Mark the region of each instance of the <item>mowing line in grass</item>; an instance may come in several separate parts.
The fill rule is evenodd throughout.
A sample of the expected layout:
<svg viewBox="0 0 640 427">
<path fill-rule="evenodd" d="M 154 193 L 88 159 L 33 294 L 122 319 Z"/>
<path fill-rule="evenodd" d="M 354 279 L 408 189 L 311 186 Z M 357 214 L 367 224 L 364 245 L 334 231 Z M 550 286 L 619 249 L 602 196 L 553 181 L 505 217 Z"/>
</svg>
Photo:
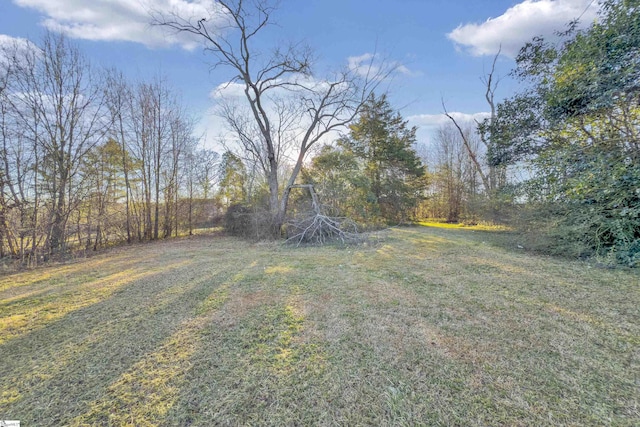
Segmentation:
<svg viewBox="0 0 640 427">
<path fill-rule="evenodd" d="M 13 357 L 4 358 L 7 370 L 2 376 L 11 386 L 5 399 L 0 399 L 0 412 L 4 405 L 22 400 L 28 401 L 30 395 L 47 392 L 50 384 L 65 380 L 70 381 L 78 374 L 78 367 L 84 365 L 86 358 L 100 361 L 94 366 L 87 366 L 91 370 L 97 370 L 79 381 L 86 384 L 98 379 L 116 367 L 112 365 L 107 369 L 101 369 L 100 365 L 117 356 L 117 351 L 127 351 L 128 346 L 134 352 L 143 348 L 144 341 L 126 343 L 121 340 L 131 334 L 131 327 L 141 323 L 147 328 L 156 328 L 151 319 L 162 315 L 163 311 L 172 310 L 174 306 L 188 295 L 201 293 L 200 288 L 208 286 L 218 273 L 211 272 L 192 281 L 187 286 L 171 287 L 139 297 L 126 294 L 144 293 L 151 287 L 157 288 L 151 280 L 153 275 L 146 275 L 144 279 L 150 285 L 142 286 L 139 281 L 137 286 L 117 299 L 106 299 L 94 306 L 88 306 L 71 314 L 60 323 L 48 326 L 48 328 L 65 334 L 57 336 L 57 341 L 46 340 L 46 329 L 36 331 L 0 346 L 0 350 Z M 28 366 L 24 366 L 24 356 L 12 349 L 34 342 L 39 342 L 38 352 L 30 354 Z M 128 308 L 132 316 L 118 309 L 118 305 L 128 304 L 136 300 L 140 300 L 137 306 Z M 87 310 L 95 314 L 89 318 L 85 318 Z M 107 354 L 98 354 L 102 347 Z M 139 336 L 145 341 L 151 337 Z M 127 357 L 135 357 L 135 354 L 127 354 Z M 78 384 L 79 391 L 84 385 Z M 65 390 L 56 390 L 62 394 Z M 88 356 L 95 353 L 94 357 Z"/>
<path fill-rule="evenodd" d="M 190 264 L 187 260 L 182 262 L 169 264 L 160 269 L 152 271 L 144 271 L 126 270 L 97 280 L 86 282 L 81 281 L 69 286 L 63 285 L 58 288 L 56 292 L 42 298 L 13 301 L 9 304 L 4 303 L 5 306 L 0 314 L 0 344 L 8 340 L 18 337 L 27 332 L 32 332 L 53 322 L 78 309 L 83 308 L 104 300 L 123 287 L 149 276 L 159 275 L 164 271 L 169 271 Z"/>
<path fill-rule="evenodd" d="M 147 355 L 111 384 L 102 398 L 90 404 L 88 411 L 72 420 L 70 426 L 99 425 L 115 425 L 154 426 L 160 424 L 176 402 L 179 391 L 183 384 L 185 371 L 191 368 L 190 358 L 201 346 L 201 332 L 210 325 L 212 318 L 211 314 L 228 300 L 228 285 L 223 285 L 212 292 L 198 308 L 200 314 L 196 317 L 185 320 L 178 326 L 177 331 L 163 342 L 158 350 Z"/>
<path fill-rule="evenodd" d="M 42 267 L 29 271 L 18 273 L 14 273 L 4 276 L 0 276 L 0 298 L 4 298 L 4 292 L 8 290 L 11 291 L 19 290 L 24 287 L 35 285 L 45 282 L 51 282 L 56 283 L 63 282 L 66 278 L 93 272 L 99 268 L 114 271 L 120 271 L 131 267 L 136 261 L 125 255 L 106 254 L 98 258 L 86 260 L 80 260 L 68 265 L 58 266 Z"/>
<path fill-rule="evenodd" d="M 591 269 L 588 264 L 541 257 L 491 245 L 492 232 L 424 227 L 390 229 L 381 245 L 292 249 L 272 243 L 253 245 L 229 238 L 171 241 L 128 252 L 136 271 L 156 271 L 173 262 L 192 262 L 170 271 L 137 279 L 100 301 L 68 313 L 63 318 L 1 344 L 0 376 L 8 380 L 0 389 L 0 413 L 30 425 L 305 425 L 515 425 L 524 426 L 595 425 L 640 426 L 640 279 L 636 271 Z M 67 276 L 59 276 L 25 288 L 29 292 L 52 288 L 41 294 L 26 295 L 20 304 L 37 307 L 65 281 L 69 289 L 87 277 L 95 281 L 114 273 L 105 262 L 93 274 L 89 268 Z"/>
</svg>

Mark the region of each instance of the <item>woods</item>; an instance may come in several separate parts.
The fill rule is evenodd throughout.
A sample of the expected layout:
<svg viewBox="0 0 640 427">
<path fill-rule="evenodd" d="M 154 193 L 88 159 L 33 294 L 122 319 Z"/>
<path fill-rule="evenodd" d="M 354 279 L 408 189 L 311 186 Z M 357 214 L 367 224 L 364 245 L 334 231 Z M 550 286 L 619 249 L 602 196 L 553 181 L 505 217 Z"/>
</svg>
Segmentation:
<svg viewBox="0 0 640 427">
<path fill-rule="evenodd" d="M 519 52 L 515 73 L 526 89 L 498 104 L 496 120 L 488 129 L 494 144 L 488 155 L 493 165 L 526 164 L 532 175 L 518 188 L 528 210 L 536 209 L 527 226 L 546 231 L 551 240 L 547 244 L 553 251 L 574 256 L 599 256 L 611 262 L 634 266 L 640 262 L 640 158 L 638 81 L 640 77 L 640 67 L 637 59 L 640 52 L 640 24 L 639 1 L 604 1 L 599 19 L 584 31 L 579 31 L 572 25 L 564 35 L 561 43 L 553 43 L 537 37 Z"/>
<path fill-rule="evenodd" d="M 426 170 L 414 149 L 416 128 L 410 126 L 398 113 L 393 110 L 385 96 L 376 97 L 373 93 L 363 105 L 356 121 L 350 125 L 348 134 L 338 140 L 336 147 L 326 146 L 313 160 L 311 166 L 303 173 L 304 180 L 315 184 L 320 196 L 337 216 L 348 216 L 366 224 L 379 222 L 398 223 L 415 218 L 415 210 L 424 197 L 424 191 L 426 187 Z"/>
<path fill-rule="evenodd" d="M 0 56 L 0 129 L 2 137 L 0 179 L 0 254 L 30 265 L 71 250 L 93 250 L 121 242 L 146 241 L 193 233 L 197 227 L 210 226 L 228 211 L 228 230 L 256 239 L 287 237 L 287 222 L 309 209 L 310 196 L 299 188 L 312 188 L 323 216 L 347 218 L 363 230 L 428 218 L 449 222 L 502 224 L 520 232 L 526 248 L 573 257 L 591 257 L 635 267 L 640 261 L 640 196 L 638 104 L 640 21 L 637 1 L 604 0 L 597 22 L 581 30 L 573 22 L 558 42 L 536 38 L 522 48 L 511 76 L 519 82 L 520 91 L 502 100 L 495 97 L 500 79 L 495 70 L 500 51 L 494 56 L 490 72 L 482 77 L 488 111 L 482 120 L 464 122 L 441 103 L 446 120 L 426 143 L 418 139 L 415 128 L 395 109 L 381 85 L 400 68 L 373 55 L 347 67 L 318 74 L 313 51 L 303 43 L 278 44 L 268 52 L 260 43 L 272 23 L 276 8 L 268 1 L 243 2 L 221 1 L 202 19 L 155 11 L 150 18 L 154 26 L 199 40 L 212 67 L 224 69 L 230 77 L 217 90 L 239 89 L 242 97 L 216 97 L 216 112 L 230 133 L 215 152 L 196 132 L 196 120 L 165 77 L 131 82 L 119 69 L 95 69 L 64 35 L 48 32 L 39 43 L 23 40 L 3 47 Z M 225 31 L 215 31 L 223 20 Z"/>
<path fill-rule="evenodd" d="M 284 224 L 291 192 L 311 148 L 332 132 L 340 130 L 354 119 L 370 94 L 391 71 L 388 67 L 374 67 L 370 64 L 362 69 L 346 68 L 332 71 L 324 79 L 314 76 L 313 52 L 306 44 L 294 41 L 284 46 L 274 46 L 267 55 L 263 55 L 255 40 L 273 23 L 272 16 L 275 10 L 275 3 L 263 0 L 249 1 L 216 1 L 216 8 L 210 12 L 210 16 L 198 19 L 173 13 L 154 13 L 153 24 L 194 36 L 203 43 L 205 51 L 212 55 L 212 67 L 223 67 L 233 74 L 228 84 L 239 84 L 244 94 L 244 102 L 238 105 L 232 101 L 223 101 L 219 112 L 235 136 L 246 159 L 259 169 L 268 187 L 268 210 L 272 236 L 280 236 Z M 224 32 L 218 31 L 216 18 L 221 14 L 225 20 Z M 284 158 L 293 159 L 285 165 Z"/>
<path fill-rule="evenodd" d="M 0 426 L 425 425 L 479 426 L 640 425 L 640 0 L 518 0 L 514 2 L 414 2 L 234 0 L 17 0 L 3 2 L 0 29 L 0 379 Z M 41 38 L 19 38 L 42 29 Z"/>
<path fill-rule="evenodd" d="M 215 156 L 204 155 L 194 135 L 194 122 L 168 84 L 160 78 L 150 82 L 129 82 L 117 70 L 93 70 L 79 50 L 62 35 L 47 33 L 40 46 L 27 42 L 5 47 L 1 53 L 3 67 L 1 100 L 2 168 L 0 188 L 0 255 L 18 257 L 23 263 L 32 265 L 53 255 L 80 248 L 93 249 L 121 241 L 150 240 L 177 235 L 180 230 L 193 229 L 194 211 L 200 223 L 211 214 L 211 207 L 196 200 L 211 184 L 194 176 L 213 167 Z"/>
</svg>

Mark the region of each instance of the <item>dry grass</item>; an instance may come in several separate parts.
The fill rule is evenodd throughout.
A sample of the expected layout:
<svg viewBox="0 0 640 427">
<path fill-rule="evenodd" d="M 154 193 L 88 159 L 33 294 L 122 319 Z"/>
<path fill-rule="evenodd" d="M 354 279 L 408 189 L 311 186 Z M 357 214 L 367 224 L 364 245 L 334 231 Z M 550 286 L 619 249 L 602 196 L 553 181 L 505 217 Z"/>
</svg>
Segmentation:
<svg viewBox="0 0 640 427">
<path fill-rule="evenodd" d="M 20 419 L 24 425 L 50 426 L 117 425 L 457 425 L 640 425 L 640 278 L 635 271 L 598 269 L 588 264 L 540 257 L 491 245 L 502 237 L 491 231 L 431 227 L 395 228 L 377 245 L 296 249 L 275 244 L 250 244 L 233 239 L 198 237 L 115 251 L 82 262 L 0 277 L 0 419 Z"/>
</svg>

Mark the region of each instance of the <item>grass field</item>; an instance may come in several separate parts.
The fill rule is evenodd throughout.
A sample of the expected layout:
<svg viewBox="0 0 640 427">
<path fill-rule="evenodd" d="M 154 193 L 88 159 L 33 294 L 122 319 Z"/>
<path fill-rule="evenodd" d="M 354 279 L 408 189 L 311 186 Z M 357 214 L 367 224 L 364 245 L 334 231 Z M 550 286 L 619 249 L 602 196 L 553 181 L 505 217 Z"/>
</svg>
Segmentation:
<svg viewBox="0 0 640 427">
<path fill-rule="evenodd" d="M 379 243 L 356 247 L 293 248 L 276 244 L 251 244 L 229 238 L 204 236 L 119 249 L 83 261 L 0 277 L 0 419 L 19 419 L 23 426 L 129 425 L 133 426 L 290 425 L 504 425 L 527 426 L 562 425 L 640 425 L 640 275 L 635 271 L 599 269 L 588 264 L 540 257 L 491 245 L 496 231 L 418 227 L 392 229 Z"/>
</svg>

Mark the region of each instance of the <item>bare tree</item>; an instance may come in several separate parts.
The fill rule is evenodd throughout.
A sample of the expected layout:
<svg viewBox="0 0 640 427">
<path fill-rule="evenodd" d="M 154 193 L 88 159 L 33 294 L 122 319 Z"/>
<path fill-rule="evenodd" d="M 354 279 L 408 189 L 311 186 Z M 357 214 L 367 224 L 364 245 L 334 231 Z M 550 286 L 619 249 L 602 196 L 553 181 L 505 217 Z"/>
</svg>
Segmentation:
<svg viewBox="0 0 640 427">
<path fill-rule="evenodd" d="M 49 177 L 48 187 L 51 205 L 50 231 L 48 237 L 49 247 L 52 252 L 59 250 L 65 243 L 65 229 L 69 214 L 78 202 L 73 191 L 76 187 L 72 185 L 72 181 L 79 176 L 80 159 L 99 141 L 104 130 L 104 122 L 102 118 L 102 94 L 99 87 L 94 84 L 89 66 L 77 47 L 70 44 L 63 35 L 47 34 L 43 41 L 42 56 L 37 72 L 38 91 L 34 95 L 45 135 L 41 140 L 45 163 L 45 172 Z"/>
<path fill-rule="evenodd" d="M 202 198 L 206 200 L 212 196 L 212 191 L 217 172 L 219 154 L 211 149 L 201 148 L 195 152 L 194 164 L 190 172 L 194 172 L 194 183 L 197 184 L 201 192 Z"/>
<path fill-rule="evenodd" d="M 470 132 L 449 113 L 443 101 L 444 114 L 448 117 L 457 131 L 469 158 L 470 162 L 474 165 L 475 174 L 480 177 L 484 191 L 484 207 L 490 209 L 485 211 L 484 215 L 491 213 L 491 218 L 496 218 L 502 201 L 499 190 L 507 184 L 507 171 L 505 165 L 494 165 L 490 160 L 491 154 L 495 147 L 491 134 L 496 118 L 495 94 L 500 82 L 500 77 L 496 75 L 496 64 L 501 51 L 499 50 L 493 58 L 490 71 L 480 78 L 485 88 L 485 99 L 490 109 L 490 115 L 482 121 L 475 121 L 476 127 L 475 132 Z"/>
<path fill-rule="evenodd" d="M 485 191 L 488 192 L 491 190 L 491 184 L 489 179 L 483 169 L 483 166 L 478 158 L 478 154 L 469 138 L 469 133 L 464 131 L 460 124 L 456 120 L 447 110 L 443 100 L 442 104 L 445 116 L 450 119 L 457 130 L 465 148 L 469 157 L 475 166 L 484 186 Z"/>
<path fill-rule="evenodd" d="M 465 144 L 469 144 L 473 152 L 477 152 L 480 148 L 480 142 L 472 127 L 469 123 L 462 129 L 466 142 L 462 138 L 458 130 L 453 123 L 447 123 L 439 128 L 435 136 L 431 162 L 433 171 L 432 178 L 430 183 L 431 193 L 428 204 L 432 216 L 439 218 L 445 218 L 449 222 L 457 222 L 464 216 L 470 213 L 469 205 L 474 196 L 478 194 L 479 175 L 476 167 L 469 155 Z"/>
<path fill-rule="evenodd" d="M 182 175 L 183 187 L 186 193 L 186 212 L 183 211 L 183 215 L 186 214 L 186 225 L 189 235 L 193 235 L 194 223 L 196 219 L 200 219 L 199 223 L 203 224 L 202 217 L 212 218 L 215 214 L 215 207 L 213 199 L 213 187 L 217 177 L 218 157 L 218 153 L 210 149 L 198 146 L 200 140 L 192 138 L 186 146 L 182 156 Z"/>
<path fill-rule="evenodd" d="M 126 229 L 127 243 L 131 243 L 132 239 L 131 234 L 132 229 L 131 218 L 131 189 L 130 176 L 131 160 L 129 155 L 130 133 L 129 127 L 132 102 L 131 87 L 122 73 L 114 69 L 108 71 L 105 81 L 105 101 L 110 114 L 110 133 L 113 139 L 120 144 L 122 157 L 121 162 L 125 186 L 125 199 Z"/>
<path fill-rule="evenodd" d="M 128 117 L 130 133 L 129 141 L 132 158 L 129 181 L 138 184 L 131 192 L 134 213 L 137 218 L 138 240 L 153 240 L 159 238 L 161 228 L 165 237 L 169 237 L 177 231 L 179 197 L 181 170 L 186 164 L 185 154 L 193 140 L 193 121 L 186 113 L 174 91 L 159 77 L 152 82 L 138 84 L 133 94 Z"/>
<path fill-rule="evenodd" d="M 490 194 L 505 184 L 506 178 L 506 172 L 504 167 L 489 165 L 486 169 L 478 157 L 478 153 L 472 149 L 472 145 L 460 124 L 456 121 L 454 117 L 448 113 L 445 103 L 442 101 L 444 113 L 451 121 L 458 131 L 470 158 L 476 166 L 486 192 Z M 482 141 L 487 152 L 491 149 L 491 141 L 487 131 L 492 127 L 496 117 L 495 93 L 500 81 L 499 77 L 495 75 L 495 68 L 497 60 L 501 52 L 500 48 L 493 59 L 492 64 L 491 71 L 480 79 L 485 87 L 485 98 L 490 108 L 490 117 L 482 122 L 475 121 Z"/>
<path fill-rule="evenodd" d="M 0 256 L 8 255 L 32 265 L 50 254 L 69 249 L 86 249 L 125 239 L 130 242 L 137 231 L 138 239 L 156 239 L 161 229 L 167 237 L 178 232 L 188 169 L 187 154 L 195 149 L 196 140 L 193 136 L 193 121 L 187 115 L 174 92 L 160 79 L 131 86 L 115 69 L 104 73 L 104 81 L 96 81 L 96 77 L 78 50 L 61 35 L 46 34 L 40 47 L 24 40 L 0 47 Z M 208 165 L 208 175 L 212 173 L 213 165 Z M 191 201 L 193 194 L 192 188 L 188 193 Z"/>
<path fill-rule="evenodd" d="M 214 56 L 213 68 L 221 66 L 233 71 L 233 76 L 229 84 L 241 84 L 249 109 L 249 120 L 240 117 L 231 110 L 222 110 L 243 146 L 262 167 L 269 189 L 269 205 L 275 234 L 279 232 L 285 217 L 291 188 L 295 183 L 309 149 L 327 134 L 348 124 L 357 114 L 364 101 L 389 70 L 370 66 L 366 69 L 346 69 L 321 82 L 312 77 L 312 52 L 306 45 L 290 44 L 286 49 L 276 48 L 268 55 L 262 55 L 255 42 L 260 33 L 270 24 L 275 8 L 271 0 L 218 0 L 208 17 L 192 17 L 169 14 L 153 13 L 153 24 L 161 25 L 180 33 L 189 33 L 205 43 L 205 50 Z M 297 133 L 295 140 L 296 148 L 290 152 L 294 165 L 283 188 L 279 187 L 279 175 L 282 165 L 282 154 L 287 150 L 292 133 Z M 280 102 L 283 96 L 297 102 Z M 224 26 L 216 27 L 215 23 L 220 21 L 223 16 Z M 272 113 L 274 104 L 276 113 Z"/>
<path fill-rule="evenodd" d="M 95 84 L 89 66 L 77 48 L 68 42 L 63 35 L 47 33 L 40 48 L 32 46 L 21 51 L 15 50 L 11 62 L 15 70 L 13 74 L 10 101 L 12 113 L 19 129 L 14 142 L 23 138 L 31 142 L 30 148 L 34 163 L 28 167 L 35 170 L 35 180 L 33 199 L 37 208 L 41 188 L 48 211 L 46 241 L 49 252 L 57 252 L 66 245 L 68 219 L 71 211 L 77 208 L 81 194 L 77 191 L 80 187 L 77 182 L 83 178 L 79 171 L 82 157 L 100 140 L 103 129 L 101 93 Z"/>
<path fill-rule="evenodd" d="M 14 201 L 16 198 L 15 190 L 12 184 L 9 171 L 10 163 L 8 153 L 8 146 L 11 139 L 11 118 L 9 113 L 10 103 L 6 95 L 6 90 L 9 83 L 9 79 L 12 72 L 12 68 L 7 58 L 9 50 L 5 48 L 0 51 L 0 125 L 1 157 L 3 161 L 2 169 L 0 171 L 0 257 L 5 257 L 5 240 L 11 254 L 15 254 L 15 250 L 8 222 L 9 213 L 14 206 L 10 203 L 12 196 Z"/>
<path fill-rule="evenodd" d="M 2 59 L 5 65 L 4 88 L 0 101 L 2 105 L 3 213 L 6 228 L 5 235 L 11 254 L 18 257 L 23 262 L 37 260 L 37 257 L 29 257 L 28 253 L 35 254 L 39 244 L 38 233 L 41 183 L 40 164 L 40 141 L 42 134 L 41 118 L 37 106 L 36 95 L 38 88 L 35 71 L 41 56 L 39 48 L 30 44 L 23 45 L 17 41 L 2 49 Z"/>
<path fill-rule="evenodd" d="M 198 141 L 193 135 L 194 122 L 189 118 L 184 110 L 176 103 L 171 115 L 169 122 L 169 132 L 168 136 L 169 142 L 168 152 L 165 155 L 168 161 L 162 173 L 163 177 L 164 201 L 165 208 L 164 231 L 164 237 L 170 237 L 172 233 L 177 236 L 179 225 L 179 208 L 180 186 L 183 176 L 180 172 L 187 164 L 189 152 L 193 152 Z"/>
<path fill-rule="evenodd" d="M 490 117 L 482 122 L 476 122 L 482 142 L 483 142 L 488 152 L 492 149 L 491 144 L 490 131 L 493 127 L 496 119 L 495 92 L 500 82 L 500 77 L 495 75 L 495 69 L 497 60 L 501 52 L 501 47 L 494 57 L 490 72 L 481 78 L 481 80 L 485 86 L 485 98 L 490 108 Z M 506 184 L 506 167 L 503 165 L 497 165 L 489 164 L 489 179 L 490 189 L 494 191 L 502 187 Z"/>
</svg>

